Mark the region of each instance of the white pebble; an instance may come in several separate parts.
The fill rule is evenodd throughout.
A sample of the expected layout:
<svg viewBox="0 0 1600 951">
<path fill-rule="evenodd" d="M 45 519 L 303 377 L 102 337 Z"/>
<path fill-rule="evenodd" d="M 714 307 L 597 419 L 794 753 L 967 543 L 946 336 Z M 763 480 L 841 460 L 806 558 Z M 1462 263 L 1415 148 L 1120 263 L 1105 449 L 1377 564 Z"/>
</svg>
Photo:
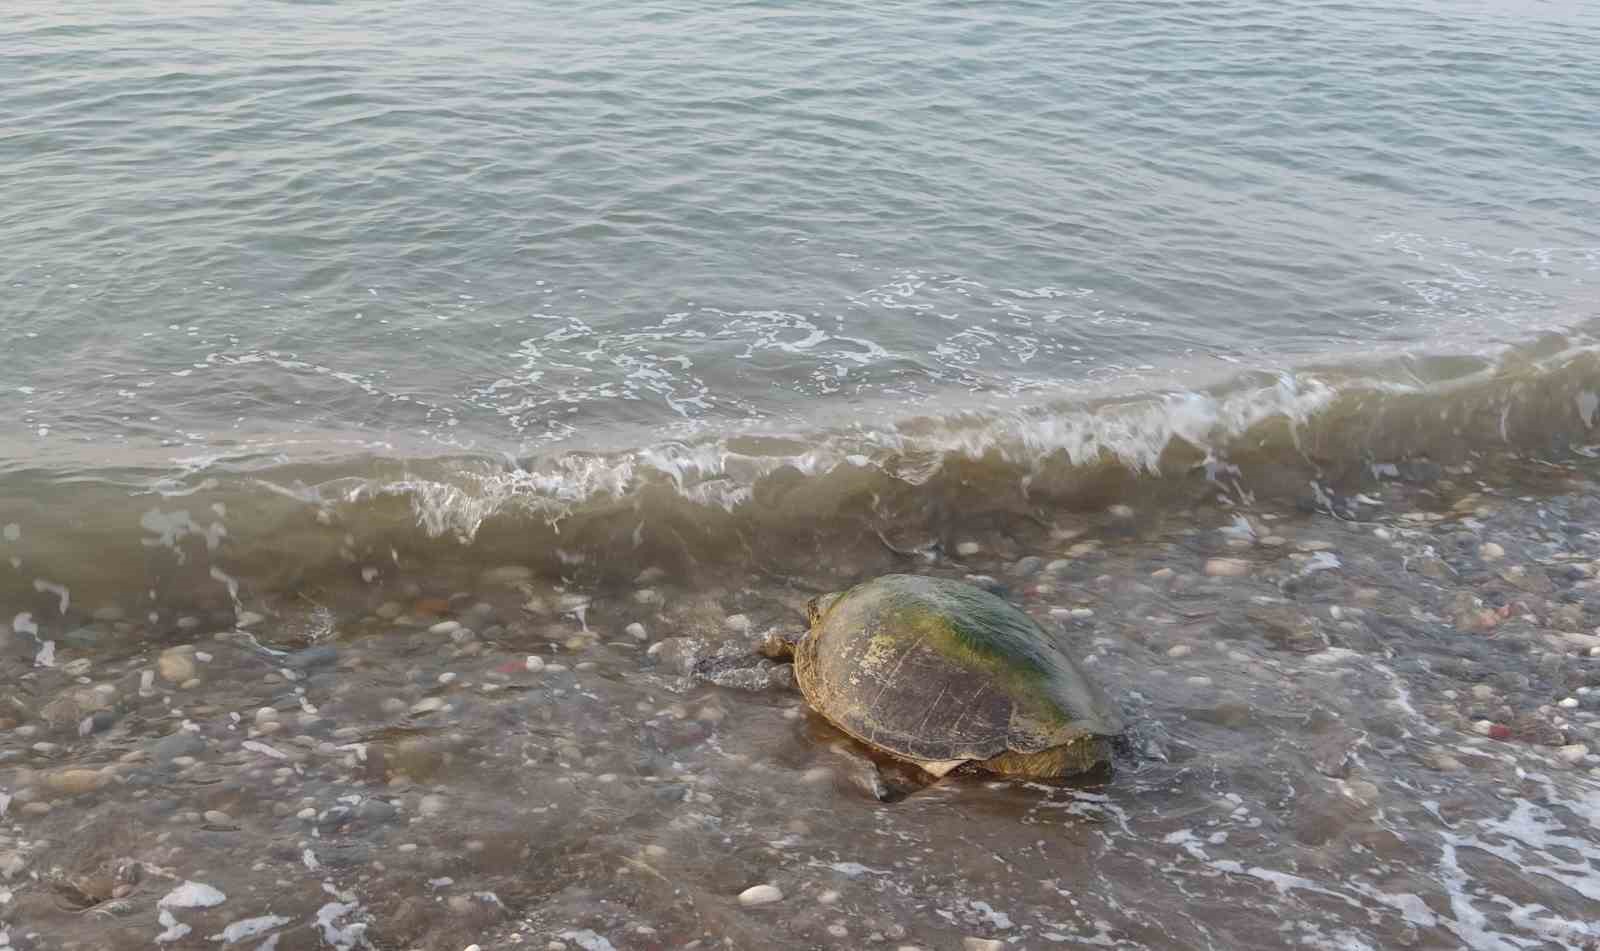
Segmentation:
<svg viewBox="0 0 1600 951">
<path fill-rule="evenodd" d="M 448 808 L 448 803 L 444 796 L 434 794 L 423 795 L 419 803 L 419 812 L 422 816 L 431 817 L 444 813 Z"/>
<path fill-rule="evenodd" d="M 536 655 L 528 655 L 525 660 L 524 665 L 526 670 L 530 672 L 538 672 L 544 670 L 547 666 L 545 661 Z"/>
<path fill-rule="evenodd" d="M 739 894 L 739 902 L 746 906 L 759 906 L 778 902 L 784 898 L 783 893 L 776 886 L 769 884 L 762 884 L 748 888 Z"/>
<path fill-rule="evenodd" d="M 1502 559 L 1505 555 L 1505 551 L 1503 547 L 1493 542 L 1489 542 L 1481 546 L 1479 550 L 1480 557 L 1486 561 L 1492 561 Z"/>
<path fill-rule="evenodd" d="M 1179 658 L 1187 656 L 1192 653 L 1192 649 L 1189 645 L 1179 644 L 1168 649 L 1167 656 L 1174 658 Z"/>
<path fill-rule="evenodd" d="M 1583 761 L 1588 754 L 1588 745 L 1581 743 L 1574 743 L 1557 748 L 1557 756 L 1567 763 L 1575 765 Z"/>
<path fill-rule="evenodd" d="M 1562 708 L 1568 709 L 1572 709 L 1579 706 L 1579 701 L 1574 697 L 1568 697 L 1561 700 L 1558 705 Z"/>
<path fill-rule="evenodd" d="M 424 714 L 438 711 L 446 706 L 446 701 L 438 697 L 426 697 L 414 703 L 410 708 L 410 712 L 414 714 Z"/>
<path fill-rule="evenodd" d="M 982 546 L 978 543 L 974 541 L 965 541 L 958 544 L 957 549 L 958 555 L 969 557 L 977 554 L 982 550 Z"/>
<path fill-rule="evenodd" d="M 648 639 L 648 634 L 644 625 L 638 622 L 634 622 L 626 625 L 625 632 L 634 639 L 642 642 Z"/>
<path fill-rule="evenodd" d="M 748 617 L 742 614 L 735 614 L 727 617 L 724 622 L 726 627 L 733 631 L 741 633 L 747 632 L 751 628 L 751 623 Z"/>
<path fill-rule="evenodd" d="M 462 629 L 462 625 L 458 622 L 453 620 L 447 620 L 432 625 L 428 628 L 429 633 L 437 635 L 451 635 Z"/>
</svg>

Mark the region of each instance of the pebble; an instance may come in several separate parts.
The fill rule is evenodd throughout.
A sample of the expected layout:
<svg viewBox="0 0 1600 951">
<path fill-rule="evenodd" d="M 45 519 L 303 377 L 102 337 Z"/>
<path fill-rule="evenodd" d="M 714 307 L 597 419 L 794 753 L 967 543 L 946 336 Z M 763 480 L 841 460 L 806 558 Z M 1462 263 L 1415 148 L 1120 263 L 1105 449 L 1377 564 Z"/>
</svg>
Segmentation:
<svg viewBox="0 0 1600 951">
<path fill-rule="evenodd" d="M 203 815 L 205 822 L 212 825 L 231 825 L 232 819 L 228 813 L 218 810 L 208 810 Z"/>
<path fill-rule="evenodd" d="M 181 683 L 193 679 L 195 675 L 195 665 L 188 648 L 175 648 L 162 653 L 158 659 L 157 668 L 162 679 L 172 683 Z"/>
<path fill-rule="evenodd" d="M 545 670 L 547 666 L 546 662 L 540 657 L 536 655 L 528 655 L 525 660 L 524 665 L 525 669 L 529 672 L 539 672 Z"/>
<path fill-rule="evenodd" d="M 1239 559 L 1225 558 L 1213 558 L 1206 561 L 1204 567 L 1204 572 L 1207 576 L 1218 577 L 1239 577 L 1249 574 L 1252 570 L 1250 563 Z"/>
<path fill-rule="evenodd" d="M 1485 700 L 1494 699 L 1496 692 L 1493 687 L 1485 684 L 1477 684 L 1472 687 L 1472 693 L 1475 698 L 1481 700 Z"/>
<path fill-rule="evenodd" d="M 1486 561 L 1495 561 L 1505 557 L 1505 551 L 1503 547 L 1496 543 L 1490 542 L 1481 546 L 1479 550 L 1480 557 Z"/>
<path fill-rule="evenodd" d="M 1201 688 L 1208 688 L 1212 686 L 1213 682 L 1211 678 L 1199 675 L 1188 677 L 1185 681 L 1191 686 Z"/>
<path fill-rule="evenodd" d="M 104 785 L 108 777 L 97 770 L 87 769 L 68 769 L 48 775 L 45 781 L 47 787 L 59 794 L 73 796 L 93 791 Z"/>
<path fill-rule="evenodd" d="M 1188 645 L 1179 644 L 1172 647 L 1167 650 L 1167 656 L 1174 658 L 1179 658 L 1187 656 L 1192 653 L 1192 648 Z"/>
<path fill-rule="evenodd" d="M 423 796 L 419 802 L 418 810 L 420 815 L 427 817 L 439 816 L 448 810 L 448 802 L 443 795 L 429 794 Z"/>
<path fill-rule="evenodd" d="M 965 557 L 973 556 L 977 554 L 982 550 L 982 546 L 978 543 L 974 541 L 965 541 L 958 544 L 956 550 L 958 555 Z"/>
<path fill-rule="evenodd" d="M 725 618 L 724 623 L 729 630 L 740 633 L 744 633 L 750 631 L 751 623 L 747 616 L 743 614 L 734 614 Z"/>
<path fill-rule="evenodd" d="M 438 697 L 426 697 L 410 705 L 411 714 L 423 714 L 435 712 L 447 706 L 445 699 Z"/>
<path fill-rule="evenodd" d="M 638 622 L 634 622 L 627 625 L 625 629 L 626 633 L 635 640 L 643 642 L 648 639 L 648 634 L 644 625 Z"/>
<path fill-rule="evenodd" d="M 1021 577 L 1031 577 L 1040 571 L 1043 565 L 1043 560 L 1036 556 L 1027 556 L 1017 561 L 1011 568 L 1012 574 Z"/>
<path fill-rule="evenodd" d="M 428 629 L 428 633 L 436 635 L 452 635 L 461 630 L 462 626 L 459 622 L 452 620 L 448 620 L 433 624 Z"/>
<path fill-rule="evenodd" d="M 1558 702 L 1558 706 L 1565 709 L 1573 709 L 1578 707 L 1580 703 L 1576 697 L 1567 697 Z"/>
<path fill-rule="evenodd" d="M 1045 566 L 1045 571 L 1049 574 L 1058 576 L 1064 574 L 1070 570 L 1073 563 L 1070 559 L 1054 559 Z"/>
<path fill-rule="evenodd" d="M 972 937 L 965 937 L 963 943 L 963 951 L 1002 951 L 1004 944 L 1000 940 Z"/>
<path fill-rule="evenodd" d="M 1576 765 L 1583 761 L 1588 754 L 1589 750 L 1587 745 L 1583 743 L 1575 743 L 1558 747 L 1556 751 L 1558 757 L 1569 764 Z"/>
<path fill-rule="evenodd" d="M 404 613 L 404 607 L 401 603 L 394 601 L 385 601 L 374 612 L 377 617 L 384 620 L 394 620 Z"/>
<path fill-rule="evenodd" d="M 770 884 L 761 884 L 745 889 L 738 897 L 739 902 L 746 906 L 760 906 L 780 902 L 784 896 L 780 889 Z"/>
</svg>

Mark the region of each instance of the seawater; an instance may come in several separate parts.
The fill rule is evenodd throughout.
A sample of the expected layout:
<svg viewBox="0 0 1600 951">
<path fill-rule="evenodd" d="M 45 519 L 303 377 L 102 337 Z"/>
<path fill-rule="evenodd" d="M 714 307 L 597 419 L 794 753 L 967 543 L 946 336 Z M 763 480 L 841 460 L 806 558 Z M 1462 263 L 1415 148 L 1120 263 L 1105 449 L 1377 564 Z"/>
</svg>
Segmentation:
<svg viewBox="0 0 1600 951">
<path fill-rule="evenodd" d="M 576 4 L 108 2 L 83 10 L 21 0 L 0 17 L 0 646 L 1 946 L 418 947 L 957 946 L 967 938 L 1023 947 L 1584 947 L 1596 939 L 1596 538 L 1593 459 L 1599 451 L 1600 13 L 1579 2 L 1223 3 Z M 890 570 L 938 572 L 1000 589 L 1086 657 L 1137 727 L 1130 761 L 1102 784 L 1055 790 L 966 778 L 885 807 L 864 793 L 863 752 L 807 713 L 747 637 L 798 624 L 804 598 Z M 736 895 L 766 881 L 786 892 L 777 908 L 746 909 Z"/>
</svg>

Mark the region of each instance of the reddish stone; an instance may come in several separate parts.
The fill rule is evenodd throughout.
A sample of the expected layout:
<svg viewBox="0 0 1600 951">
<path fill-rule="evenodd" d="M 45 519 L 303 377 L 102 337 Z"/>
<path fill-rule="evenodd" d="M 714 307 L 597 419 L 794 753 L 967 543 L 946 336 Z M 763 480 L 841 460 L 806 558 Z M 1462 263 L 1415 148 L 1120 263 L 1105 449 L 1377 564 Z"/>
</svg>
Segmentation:
<svg viewBox="0 0 1600 951">
<path fill-rule="evenodd" d="M 428 615 L 443 615 L 449 613 L 449 602 L 444 599 L 419 599 L 414 605 L 414 611 L 419 614 Z"/>
<path fill-rule="evenodd" d="M 1499 723 L 1491 725 L 1488 734 L 1490 738 L 1498 740 L 1505 740 L 1510 738 L 1512 734 L 1511 729 L 1507 726 Z"/>
<path fill-rule="evenodd" d="M 524 672 L 528 669 L 525 661 L 508 661 L 495 668 L 496 672 L 508 674 Z"/>
</svg>

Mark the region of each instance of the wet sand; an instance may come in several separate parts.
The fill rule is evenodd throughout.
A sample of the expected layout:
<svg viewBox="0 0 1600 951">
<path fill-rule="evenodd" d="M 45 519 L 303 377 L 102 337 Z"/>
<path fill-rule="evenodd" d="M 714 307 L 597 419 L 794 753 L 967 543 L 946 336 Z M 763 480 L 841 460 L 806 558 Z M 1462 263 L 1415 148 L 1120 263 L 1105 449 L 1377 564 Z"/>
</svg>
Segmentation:
<svg viewBox="0 0 1600 951">
<path fill-rule="evenodd" d="M 463 560 L 342 578 L 200 606 L 155 625 L 116 610 L 69 604 L 41 636 L 11 629 L 0 665 L 9 688 L 0 707 L 0 946 L 22 949 L 225 948 L 273 949 L 656 948 L 1595 948 L 1600 936 L 1600 464 L 1580 458 L 1392 468 L 1343 498 L 1299 506 L 1215 497 L 1194 506 L 1067 514 L 1008 533 L 972 524 L 943 548 L 901 542 L 804 572 L 691 575 L 676 564 L 646 566 L 632 585 L 602 584 L 617 568 L 575 565 L 565 580 Z M 1004 592 L 1067 642 L 1136 727 L 1114 772 L 1059 787 L 957 775 L 890 804 L 876 801 L 864 753 L 806 710 L 782 668 L 754 658 L 752 645 L 767 629 L 799 627 L 805 598 L 892 569 L 965 577 Z"/>
</svg>

